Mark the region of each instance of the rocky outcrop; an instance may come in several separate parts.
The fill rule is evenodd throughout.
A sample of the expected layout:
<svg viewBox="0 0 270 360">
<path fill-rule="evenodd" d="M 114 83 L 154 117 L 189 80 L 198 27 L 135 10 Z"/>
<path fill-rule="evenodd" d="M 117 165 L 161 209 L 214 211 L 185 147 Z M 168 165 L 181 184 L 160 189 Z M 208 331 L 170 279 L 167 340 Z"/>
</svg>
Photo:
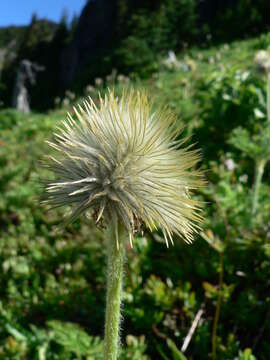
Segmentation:
<svg viewBox="0 0 270 360">
<path fill-rule="evenodd" d="M 71 85 L 75 78 L 80 74 L 86 64 L 87 65 L 101 51 L 108 46 L 113 35 L 116 15 L 116 0 L 89 0 L 82 11 L 72 42 L 63 52 L 61 62 L 61 82 L 66 86 Z"/>
<path fill-rule="evenodd" d="M 35 85 L 36 81 L 36 73 L 45 70 L 45 68 L 29 61 L 30 60 L 21 60 L 17 73 L 13 93 L 12 102 L 12 106 L 16 109 L 25 113 L 29 113 L 30 111 L 29 98 L 27 86 L 28 84 Z"/>
</svg>

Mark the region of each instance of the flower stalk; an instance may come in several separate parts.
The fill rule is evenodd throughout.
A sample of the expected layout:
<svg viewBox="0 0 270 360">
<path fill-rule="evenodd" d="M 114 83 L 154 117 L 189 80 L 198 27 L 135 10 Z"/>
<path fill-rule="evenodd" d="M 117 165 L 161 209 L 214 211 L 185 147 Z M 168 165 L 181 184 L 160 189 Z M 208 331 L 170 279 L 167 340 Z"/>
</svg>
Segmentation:
<svg viewBox="0 0 270 360">
<path fill-rule="evenodd" d="M 270 54 L 268 51 L 260 50 L 256 55 L 254 60 L 257 70 L 266 77 L 266 111 L 267 123 L 270 123 Z M 263 158 L 259 156 L 255 161 L 255 171 L 253 191 L 252 208 L 252 215 L 256 215 L 258 204 L 258 198 L 264 172 L 265 166 L 268 160 L 267 157 Z M 267 130 L 267 125 L 264 129 Z"/>
<path fill-rule="evenodd" d="M 99 107 L 90 99 L 73 108 L 73 116 L 69 115 L 54 135 L 54 141 L 47 141 L 56 154 L 48 156 L 47 165 L 54 174 L 55 179 L 47 183 L 45 203 L 53 207 L 68 206 L 72 209 L 67 221 L 71 222 L 81 215 L 92 218 L 96 225 L 108 229 L 107 238 L 108 259 L 107 268 L 107 295 L 104 352 L 104 360 L 116 360 L 118 355 L 122 281 L 123 273 L 125 234 L 129 237 L 131 247 L 133 237 L 145 228 L 153 231 L 159 228 L 163 232 L 165 245 L 173 244 L 173 235 L 179 236 L 189 243 L 193 241 L 193 236 L 200 228 L 199 224 L 202 220 L 201 210 L 202 204 L 191 196 L 193 190 L 202 187 L 204 182 L 201 172 L 195 168 L 200 158 L 199 151 L 183 146 L 185 140 L 179 138 L 180 127 L 175 116 L 166 109 L 154 109 L 145 92 L 136 92 L 132 89 L 128 92 L 124 91 L 120 98 L 110 91 L 99 102 Z"/>
<path fill-rule="evenodd" d="M 222 290 L 224 274 L 224 266 L 223 251 L 219 252 L 220 267 L 219 272 L 218 293 L 217 303 L 216 308 L 213 326 L 212 337 L 212 360 L 216 360 L 217 356 L 217 331 L 218 323 L 220 315 L 222 302 L 223 295 Z"/>
<path fill-rule="evenodd" d="M 267 81 L 266 79 L 267 84 L 266 89 L 267 87 L 267 121 L 270 122 L 270 74 L 267 74 Z"/>
<path fill-rule="evenodd" d="M 255 215 L 257 210 L 258 204 L 258 197 L 264 171 L 266 163 L 266 159 L 261 159 L 257 161 L 256 160 L 255 167 L 254 188 L 253 198 L 252 207 L 252 215 Z M 270 122 L 270 75 L 269 71 L 268 71 L 266 79 L 266 83 L 267 103 L 267 121 Z"/>
<path fill-rule="evenodd" d="M 104 360 L 116 360 L 118 355 L 119 341 L 119 332 L 121 317 L 120 311 L 121 305 L 122 282 L 123 274 L 124 252 L 123 238 L 124 230 L 121 226 L 109 225 L 107 233 L 107 290 L 106 307 L 105 328 L 104 351 Z"/>
<path fill-rule="evenodd" d="M 252 204 L 252 215 L 255 215 L 257 210 L 258 204 L 258 197 L 261 184 L 265 166 L 266 162 L 264 159 L 260 159 L 262 160 L 257 161 L 255 165 L 255 169 L 254 188 Z"/>
</svg>

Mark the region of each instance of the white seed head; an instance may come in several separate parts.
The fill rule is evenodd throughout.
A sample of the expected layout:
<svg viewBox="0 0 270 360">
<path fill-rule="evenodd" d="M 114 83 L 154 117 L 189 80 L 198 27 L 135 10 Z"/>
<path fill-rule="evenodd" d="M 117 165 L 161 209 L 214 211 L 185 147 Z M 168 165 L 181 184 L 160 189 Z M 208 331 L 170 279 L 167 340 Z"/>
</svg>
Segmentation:
<svg viewBox="0 0 270 360">
<path fill-rule="evenodd" d="M 68 116 L 52 142 L 47 143 L 56 150 L 56 156 L 50 156 L 49 167 L 54 172 L 56 179 L 46 185 L 47 202 L 53 206 L 69 205 L 73 210 L 70 218 L 70 222 L 82 213 L 91 214 L 97 223 L 106 225 L 109 221 L 121 222 L 129 233 L 131 243 L 134 234 L 144 226 L 152 230 L 158 228 L 162 229 L 167 246 L 173 234 L 179 235 L 190 243 L 201 219 L 200 212 L 201 204 L 190 196 L 191 191 L 201 186 L 203 182 L 200 172 L 194 169 L 199 159 L 198 151 L 182 147 L 184 140 L 178 140 L 179 130 L 174 116 L 165 110 L 153 110 L 145 93 L 130 91 L 119 99 L 110 91 L 97 107 L 91 99 L 85 101 L 83 107 L 79 105 L 74 110 L 74 117 Z"/>
<path fill-rule="evenodd" d="M 257 52 L 255 57 L 254 62 L 256 68 L 260 73 L 268 75 L 270 74 L 270 54 L 269 52 L 264 50 L 261 50 Z"/>
</svg>

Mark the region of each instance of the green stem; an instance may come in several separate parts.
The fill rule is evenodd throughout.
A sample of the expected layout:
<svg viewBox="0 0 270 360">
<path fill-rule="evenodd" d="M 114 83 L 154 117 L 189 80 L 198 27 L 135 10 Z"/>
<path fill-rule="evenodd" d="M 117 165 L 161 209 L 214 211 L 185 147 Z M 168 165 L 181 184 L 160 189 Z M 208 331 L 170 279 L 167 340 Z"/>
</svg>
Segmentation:
<svg viewBox="0 0 270 360">
<path fill-rule="evenodd" d="M 107 245 L 107 287 L 106 310 L 105 330 L 104 349 L 104 360 L 116 360 L 118 355 L 119 337 L 120 315 L 123 270 L 124 256 L 124 247 L 121 235 L 122 229 L 111 225 L 108 230 Z"/>
<path fill-rule="evenodd" d="M 222 299 L 222 289 L 224 274 L 224 270 L 223 253 L 221 252 L 219 253 L 220 259 L 220 264 L 219 279 L 218 288 L 219 286 L 218 292 L 218 296 L 215 314 L 213 326 L 212 335 L 212 360 L 216 360 L 216 348 L 217 328 L 221 309 Z"/>
<path fill-rule="evenodd" d="M 261 185 L 263 173 L 264 173 L 265 164 L 265 160 L 259 160 L 261 161 L 257 161 L 255 165 L 255 171 L 254 188 L 252 206 L 252 215 L 255 215 L 256 211 L 257 211 L 258 201 L 259 190 Z"/>
<path fill-rule="evenodd" d="M 268 74 L 267 79 L 267 119 L 269 123 L 270 121 L 270 74 Z"/>
</svg>

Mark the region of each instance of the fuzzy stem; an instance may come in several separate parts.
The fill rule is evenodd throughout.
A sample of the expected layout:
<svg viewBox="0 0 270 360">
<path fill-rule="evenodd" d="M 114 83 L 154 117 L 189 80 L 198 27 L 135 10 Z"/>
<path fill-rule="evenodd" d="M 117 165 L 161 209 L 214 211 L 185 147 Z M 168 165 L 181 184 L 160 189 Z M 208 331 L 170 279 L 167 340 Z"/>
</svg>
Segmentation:
<svg viewBox="0 0 270 360">
<path fill-rule="evenodd" d="M 254 188 L 252 206 L 252 215 L 256 215 L 255 214 L 257 210 L 258 200 L 259 191 L 261 184 L 265 166 L 265 160 L 259 160 L 261 161 L 257 161 L 255 165 L 255 171 Z"/>
<path fill-rule="evenodd" d="M 108 230 L 107 239 L 107 287 L 106 310 L 105 330 L 104 349 L 104 360 L 116 360 L 118 355 L 119 336 L 120 316 L 121 295 L 122 289 L 123 266 L 124 260 L 124 247 L 121 234 L 123 230 L 117 226 L 110 226 Z"/>
</svg>

